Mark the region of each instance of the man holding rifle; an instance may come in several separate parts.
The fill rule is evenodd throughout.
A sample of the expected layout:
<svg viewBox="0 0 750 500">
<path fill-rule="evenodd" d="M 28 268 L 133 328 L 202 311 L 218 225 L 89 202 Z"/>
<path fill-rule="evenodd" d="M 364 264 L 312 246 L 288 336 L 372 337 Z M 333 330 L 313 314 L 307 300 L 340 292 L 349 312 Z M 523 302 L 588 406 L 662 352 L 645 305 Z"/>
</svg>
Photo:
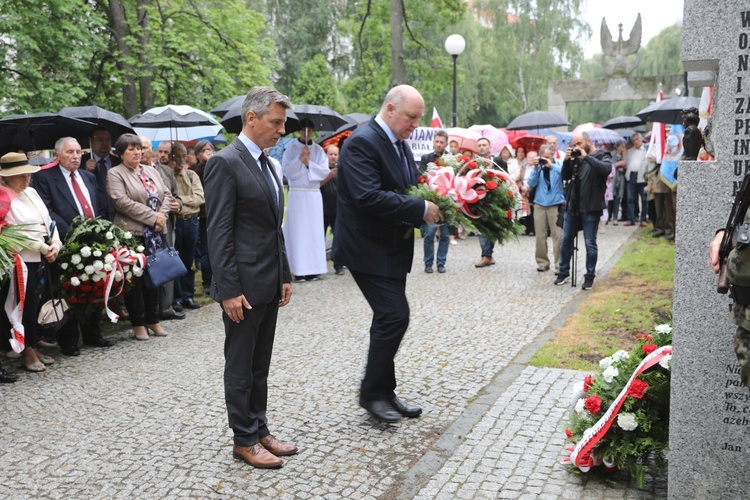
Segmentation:
<svg viewBox="0 0 750 500">
<path fill-rule="evenodd" d="M 746 218 L 750 201 L 750 174 L 744 178 L 741 188 L 736 196 L 726 228 L 718 231 L 709 247 L 709 258 L 713 271 L 719 275 L 719 282 L 717 286 L 717 292 L 724 294 L 731 289 L 733 301 L 730 317 L 730 321 L 737 326 L 734 342 L 735 351 L 741 370 L 741 380 L 746 387 L 750 388 L 750 227 L 750 222 Z"/>
</svg>

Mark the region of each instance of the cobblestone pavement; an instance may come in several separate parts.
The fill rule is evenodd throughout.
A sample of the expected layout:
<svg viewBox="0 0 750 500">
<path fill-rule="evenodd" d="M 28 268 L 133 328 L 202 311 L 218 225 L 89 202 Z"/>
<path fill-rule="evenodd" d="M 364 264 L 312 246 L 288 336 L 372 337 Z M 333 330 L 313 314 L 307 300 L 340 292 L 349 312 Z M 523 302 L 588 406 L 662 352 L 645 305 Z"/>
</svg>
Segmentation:
<svg viewBox="0 0 750 500">
<path fill-rule="evenodd" d="M 110 336 L 116 345 L 107 349 L 84 348 L 80 357 L 68 358 L 49 348 L 58 361 L 43 375 L 20 372 L 18 363 L 3 359 L 3 366 L 22 375 L 18 383 L 1 386 L 0 439 L 0 498 L 251 498 L 334 498 L 531 497 L 638 498 L 663 495 L 666 486 L 645 492 L 572 477 L 560 465 L 563 421 L 572 382 L 581 375 L 572 371 L 524 368 L 517 355 L 541 343 L 542 332 L 584 292 L 570 286 L 554 287 L 552 274 L 535 271 L 534 238 L 524 237 L 495 249 L 496 266 L 475 270 L 480 251 L 476 237 L 450 247 L 446 274 L 424 274 L 420 239 L 407 288 L 413 318 L 396 361 L 400 396 L 423 407 L 425 415 L 390 426 L 374 423 L 357 404 L 357 391 L 367 348 L 370 310 L 350 276 L 327 275 L 324 280 L 294 285 L 293 302 L 280 313 L 270 383 L 269 423 L 275 436 L 301 446 L 300 454 L 286 458 L 282 470 L 257 470 L 233 459 L 223 397 L 223 329 L 217 304 L 188 312 L 188 320 L 165 322 L 170 336 L 137 343 L 128 329 Z M 599 268 L 611 266 L 634 230 L 620 226 L 599 236 Z M 583 273 L 584 252 L 580 252 L 579 267 Z M 606 276 L 594 285 L 606 286 Z"/>
</svg>

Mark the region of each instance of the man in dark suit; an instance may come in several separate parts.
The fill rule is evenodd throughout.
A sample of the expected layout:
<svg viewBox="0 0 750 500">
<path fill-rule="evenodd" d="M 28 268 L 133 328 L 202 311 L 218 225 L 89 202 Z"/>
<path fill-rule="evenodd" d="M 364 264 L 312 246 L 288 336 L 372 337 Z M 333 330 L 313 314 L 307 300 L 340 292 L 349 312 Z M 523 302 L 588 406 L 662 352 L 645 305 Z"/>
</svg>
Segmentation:
<svg viewBox="0 0 750 500">
<path fill-rule="evenodd" d="M 262 150 L 275 145 L 285 130 L 286 110 L 293 107 L 288 97 L 269 87 L 253 87 L 242 104 L 242 131 L 232 144 L 211 157 L 205 167 L 204 180 L 208 235 L 208 250 L 213 273 L 211 297 L 222 304 L 225 332 L 225 358 L 224 381 L 229 424 L 234 434 L 233 456 L 257 468 L 279 468 L 283 462 L 277 457 L 297 454 L 297 446 L 277 440 L 269 430 L 266 416 L 269 370 L 278 310 L 289 302 L 292 293 L 291 278 L 281 226 L 284 204 L 283 188 Z"/>
<path fill-rule="evenodd" d="M 82 156 L 81 160 L 81 164 L 86 171 L 93 173 L 96 177 L 98 185 L 98 202 L 101 209 L 98 215 L 110 221 L 114 220 L 115 211 L 106 193 L 106 185 L 107 173 L 111 168 L 120 164 L 121 160 L 117 157 L 111 154 L 111 150 L 113 141 L 112 135 L 108 129 L 99 126 L 94 129 L 90 138 L 90 145 L 91 151 Z"/>
<path fill-rule="evenodd" d="M 51 217 L 56 223 L 60 236 L 64 240 L 74 218 L 79 216 L 92 217 L 98 216 L 100 207 L 97 195 L 98 187 L 95 175 L 81 168 L 81 146 L 73 137 L 63 137 L 55 143 L 55 155 L 60 165 L 47 169 L 41 170 L 33 175 L 33 184 L 47 208 Z M 75 356 L 81 354 L 78 346 L 79 328 L 82 335 L 84 344 L 96 347 L 110 347 L 112 343 L 102 337 L 99 322 L 100 309 L 85 318 L 72 318 L 57 333 L 58 344 L 64 355 Z"/>
<path fill-rule="evenodd" d="M 443 220 L 443 215 L 435 204 L 402 194 L 412 185 L 416 185 L 418 172 L 412 155 L 404 141 L 418 125 L 424 111 L 424 102 L 417 89 L 403 84 L 390 90 L 378 115 L 354 132 L 346 142 L 341 153 L 338 176 L 338 200 L 334 247 L 334 260 L 347 266 L 374 313 L 370 333 L 370 344 L 367 365 L 360 389 L 360 403 L 376 420 L 389 423 L 398 421 L 402 416 L 419 417 L 422 408 L 404 403 L 395 394 L 396 383 L 394 359 L 409 322 L 409 308 L 405 293 L 406 277 L 412 266 L 414 243 L 414 228 L 424 223 L 435 224 Z"/>
</svg>

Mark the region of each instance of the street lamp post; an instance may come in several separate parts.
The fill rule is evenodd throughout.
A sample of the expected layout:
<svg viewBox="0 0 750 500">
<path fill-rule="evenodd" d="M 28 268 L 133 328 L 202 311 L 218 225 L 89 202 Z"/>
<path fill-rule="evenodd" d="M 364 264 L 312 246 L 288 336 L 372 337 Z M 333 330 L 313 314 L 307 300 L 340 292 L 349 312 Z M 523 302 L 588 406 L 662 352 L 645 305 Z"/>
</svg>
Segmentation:
<svg viewBox="0 0 750 500">
<path fill-rule="evenodd" d="M 465 39 L 460 35 L 455 34 L 448 36 L 445 42 L 445 49 L 453 57 L 453 104 L 452 127 L 457 127 L 457 58 L 465 50 Z"/>
</svg>

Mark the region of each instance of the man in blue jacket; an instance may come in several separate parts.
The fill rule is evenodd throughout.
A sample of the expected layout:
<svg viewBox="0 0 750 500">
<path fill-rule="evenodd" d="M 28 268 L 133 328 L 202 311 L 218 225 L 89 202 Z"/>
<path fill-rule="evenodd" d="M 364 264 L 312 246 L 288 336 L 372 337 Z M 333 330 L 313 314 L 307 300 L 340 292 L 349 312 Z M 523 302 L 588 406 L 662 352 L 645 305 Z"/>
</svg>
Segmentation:
<svg viewBox="0 0 750 500">
<path fill-rule="evenodd" d="M 565 200 L 564 198 L 562 178 L 562 165 L 554 161 L 553 153 L 548 145 L 542 145 L 538 152 L 529 152 L 527 156 L 527 162 L 534 167 L 527 181 L 528 187 L 535 188 L 534 203 L 534 229 L 536 236 L 536 259 L 538 272 L 547 272 L 550 268 L 550 260 L 548 254 L 547 236 L 548 230 L 552 238 L 555 273 L 559 273 L 560 250 L 562 230 L 557 224 L 558 213 Z"/>
</svg>

